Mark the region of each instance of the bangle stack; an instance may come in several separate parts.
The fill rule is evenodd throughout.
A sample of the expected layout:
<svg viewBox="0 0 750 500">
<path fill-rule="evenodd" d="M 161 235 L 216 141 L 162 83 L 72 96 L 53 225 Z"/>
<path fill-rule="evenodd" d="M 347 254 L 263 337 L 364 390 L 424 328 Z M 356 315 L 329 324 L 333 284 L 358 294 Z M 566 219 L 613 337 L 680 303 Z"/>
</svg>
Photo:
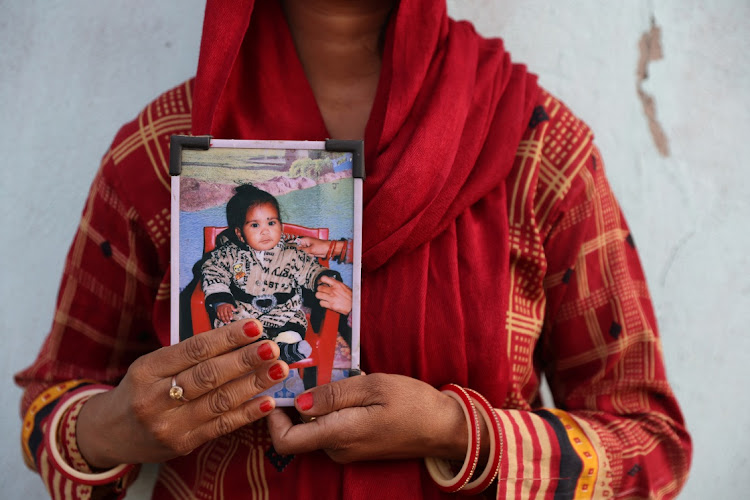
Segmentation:
<svg viewBox="0 0 750 500">
<path fill-rule="evenodd" d="M 338 264 L 345 263 L 348 255 L 349 245 L 349 240 L 343 238 L 339 240 L 331 240 L 325 255 L 322 259 L 326 261 L 331 259 L 336 261 Z M 342 244 L 337 252 L 337 244 Z"/>
<path fill-rule="evenodd" d="M 489 457 L 487 465 L 480 475 L 473 480 L 466 484 L 461 493 L 468 495 L 475 495 L 485 490 L 494 480 L 498 475 L 503 448 L 502 435 L 500 431 L 500 423 L 498 415 L 492 406 L 482 395 L 475 391 L 467 388 L 466 390 L 475 406 L 477 411 L 483 418 L 489 431 Z"/>
<path fill-rule="evenodd" d="M 122 464 L 103 472 L 95 473 L 85 473 L 74 468 L 63 459 L 59 446 L 60 422 L 71 407 L 82 400 L 87 399 L 96 394 L 111 390 L 112 386 L 98 385 L 92 385 L 71 393 L 56 406 L 49 418 L 49 423 L 44 440 L 44 445 L 53 466 L 59 473 L 68 479 L 80 484 L 95 486 L 111 483 L 123 477 L 134 468 L 134 464 Z"/>
<path fill-rule="evenodd" d="M 468 444 L 467 453 L 462 466 L 458 473 L 454 473 L 448 461 L 432 457 L 425 458 L 426 467 L 431 477 L 442 491 L 450 493 L 459 493 L 467 495 L 475 495 L 486 489 L 495 479 L 498 475 L 503 448 L 502 438 L 499 419 L 491 404 L 479 393 L 471 389 L 465 389 L 455 384 L 447 384 L 439 390 L 458 401 L 467 420 L 468 434 Z M 479 417 L 483 419 L 489 431 L 489 458 L 487 464 L 480 474 L 475 477 L 476 468 L 479 458 L 481 445 Z"/>
<path fill-rule="evenodd" d="M 335 247 L 336 240 L 331 240 L 328 247 L 324 260 L 330 260 L 333 255 Z"/>
<path fill-rule="evenodd" d="M 339 240 L 341 243 L 341 250 L 334 259 L 340 264 L 345 262 L 349 243 L 346 239 L 343 238 Z"/>
</svg>

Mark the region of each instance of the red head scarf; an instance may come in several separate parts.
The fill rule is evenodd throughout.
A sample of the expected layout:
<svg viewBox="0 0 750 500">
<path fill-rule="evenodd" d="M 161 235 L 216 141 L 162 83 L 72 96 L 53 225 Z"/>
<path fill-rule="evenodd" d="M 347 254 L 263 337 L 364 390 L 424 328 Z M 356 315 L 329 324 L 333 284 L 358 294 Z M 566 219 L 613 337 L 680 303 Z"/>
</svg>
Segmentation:
<svg viewBox="0 0 750 500">
<path fill-rule="evenodd" d="M 498 408 L 504 403 L 510 381 L 505 323 L 509 291 L 508 265 L 509 233 L 504 183 L 538 94 L 536 79 L 521 66 L 512 64 L 500 40 L 480 38 L 469 23 L 449 20 L 444 2 L 433 0 L 401 0 L 389 20 L 378 91 L 365 134 L 366 166 L 363 255 L 362 352 L 363 368 L 368 372 L 398 373 L 416 377 L 436 386 L 450 381 L 479 390 Z M 193 104 L 193 133 L 222 138 L 324 140 L 328 135 L 297 54 L 282 11 L 277 1 L 208 0 Z M 418 461 L 363 463 L 339 467 L 319 453 L 296 458 L 284 474 L 289 482 L 279 496 L 330 498 L 366 498 L 374 491 L 394 488 L 394 498 L 440 497 Z"/>
</svg>

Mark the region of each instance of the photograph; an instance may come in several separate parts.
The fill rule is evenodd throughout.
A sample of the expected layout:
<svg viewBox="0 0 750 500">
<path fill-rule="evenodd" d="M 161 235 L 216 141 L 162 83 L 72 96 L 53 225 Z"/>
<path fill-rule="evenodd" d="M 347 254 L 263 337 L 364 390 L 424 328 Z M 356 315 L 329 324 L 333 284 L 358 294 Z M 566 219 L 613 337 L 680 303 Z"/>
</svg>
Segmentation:
<svg viewBox="0 0 750 500">
<path fill-rule="evenodd" d="M 750 98 L 749 1 L 633 0 L 628 2 L 521 0 L 163 0 L 158 2 L 74 0 L 70 2 L 3 2 L 0 38 L 0 131 L 6 177 L 1 183 L 5 341 L 0 360 L 7 386 L 0 394 L 0 432 L 17 442 L 0 452 L 2 498 L 17 499 L 436 499 L 457 495 L 487 499 L 746 499 L 750 391 L 743 388 L 750 349 L 750 231 L 750 167 Z"/>
<path fill-rule="evenodd" d="M 355 183 L 352 152 L 325 151 L 325 142 L 304 142 L 211 140 L 207 150 L 176 147 L 173 154 L 180 155 L 180 175 L 173 176 L 172 235 L 173 269 L 178 271 L 173 284 L 172 344 L 238 320 L 255 319 L 262 327 L 262 339 L 271 339 L 279 346 L 279 358 L 290 366 L 288 378 L 261 394 L 274 397 L 279 405 L 292 405 L 295 396 L 310 388 L 347 377 L 358 370 L 358 339 L 352 337 L 353 289 L 355 285 Z"/>
</svg>

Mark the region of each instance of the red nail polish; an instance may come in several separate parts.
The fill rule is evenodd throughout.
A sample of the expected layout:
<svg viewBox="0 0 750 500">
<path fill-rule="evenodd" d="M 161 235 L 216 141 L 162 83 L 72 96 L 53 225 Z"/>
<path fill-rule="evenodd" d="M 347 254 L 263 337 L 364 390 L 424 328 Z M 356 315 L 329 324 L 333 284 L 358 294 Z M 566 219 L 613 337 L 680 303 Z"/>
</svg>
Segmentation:
<svg viewBox="0 0 750 500">
<path fill-rule="evenodd" d="M 271 401 L 267 400 L 260 404 L 260 410 L 264 413 L 266 413 L 272 410 L 274 405 Z"/>
<path fill-rule="evenodd" d="M 262 360 L 270 360 L 274 358 L 273 350 L 270 343 L 263 343 L 257 350 L 258 354 Z"/>
<path fill-rule="evenodd" d="M 261 332 L 259 325 L 257 321 L 250 320 L 243 325 L 243 332 L 249 337 L 254 337 L 258 336 Z"/>
<path fill-rule="evenodd" d="M 313 395 L 311 392 L 307 392 L 300 395 L 297 399 L 297 405 L 300 410 L 305 411 L 310 409 L 313 405 Z"/>
<path fill-rule="evenodd" d="M 284 378 L 284 371 L 281 364 L 277 363 L 272 366 L 269 370 L 269 374 L 272 379 L 277 380 Z"/>
</svg>

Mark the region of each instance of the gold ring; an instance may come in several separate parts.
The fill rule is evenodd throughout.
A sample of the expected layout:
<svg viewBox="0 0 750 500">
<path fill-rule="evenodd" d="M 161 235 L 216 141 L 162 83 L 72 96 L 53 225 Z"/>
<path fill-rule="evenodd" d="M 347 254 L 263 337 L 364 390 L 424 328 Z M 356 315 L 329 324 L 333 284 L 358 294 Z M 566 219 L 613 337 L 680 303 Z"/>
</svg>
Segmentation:
<svg viewBox="0 0 750 500">
<path fill-rule="evenodd" d="M 184 392 L 183 388 L 176 383 L 176 376 L 173 376 L 171 380 L 171 386 L 169 391 L 169 395 L 173 400 L 178 401 L 185 402 L 185 403 L 190 401 L 184 397 Z"/>
</svg>

